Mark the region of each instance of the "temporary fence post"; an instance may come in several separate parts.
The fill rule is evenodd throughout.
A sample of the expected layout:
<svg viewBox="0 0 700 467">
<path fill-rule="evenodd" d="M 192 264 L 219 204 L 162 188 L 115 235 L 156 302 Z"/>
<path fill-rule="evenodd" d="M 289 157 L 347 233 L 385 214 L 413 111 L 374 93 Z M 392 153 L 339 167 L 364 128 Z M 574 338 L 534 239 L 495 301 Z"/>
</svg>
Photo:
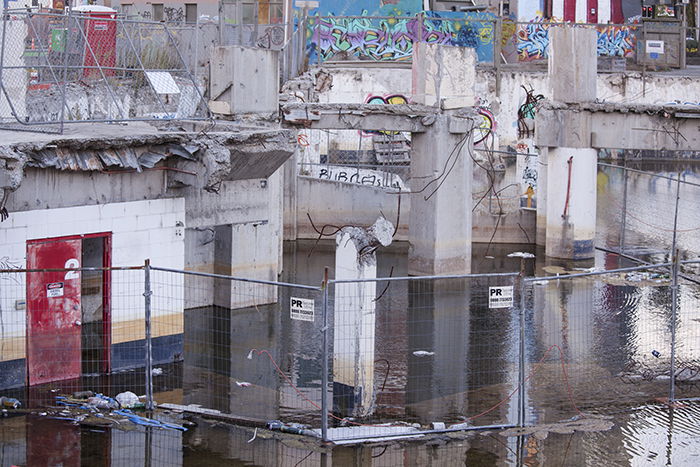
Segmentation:
<svg viewBox="0 0 700 467">
<path fill-rule="evenodd" d="M 63 135 L 64 129 L 66 103 L 67 81 L 68 77 L 67 72 L 69 64 L 69 51 L 70 37 L 72 13 L 72 9 L 69 3 L 67 9 L 67 15 L 64 20 L 66 25 L 63 37 L 63 68 L 61 88 L 61 99 L 60 122 L 59 132 Z"/>
<path fill-rule="evenodd" d="M 500 17 L 495 20 L 494 29 L 495 30 L 493 40 L 494 65 L 496 77 L 496 95 L 499 96 L 500 94 L 501 80 L 500 65 L 501 57 L 502 23 L 502 18 Z"/>
<path fill-rule="evenodd" d="M 619 243 L 619 249 L 621 253 L 624 253 L 625 243 L 626 217 L 627 205 L 628 183 L 628 172 L 625 166 L 623 164 L 623 181 L 624 185 L 623 194 L 623 201 L 621 221 L 621 227 Z"/>
<path fill-rule="evenodd" d="M 521 265 L 520 284 L 519 331 L 519 347 L 518 354 L 519 358 L 518 369 L 518 426 L 525 427 L 525 328 L 525 310 L 526 298 L 525 300 L 526 285 L 524 273 Z"/>
<path fill-rule="evenodd" d="M 145 307 L 145 364 L 146 408 L 148 410 L 153 410 L 154 406 L 153 395 L 152 366 L 152 344 L 151 321 L 151 299 L 152 293 L 151 286 L 150 273 L 151 269 L 150 264 L 150 259 L 146 259 L 144 267 L 144 287 Z"/>
<path fill-rule="evenodd" d="M 679 262 L 679 256 L 677 246 L 677 231 L 678 213 L 680 196 L 681 174 L 678 173 L 673 233 L 671 254 L 673 263 L 672 270 L 672 293 L 671 328 L 671 353 L 670 386 L 669 403 L 673 404 L 675 400 L 675 376 L 676 372 L 675 363 L 676 338 L 677 316 L 678 286 L 678 279 L 680 263 Z"/>
<path fill-rule="evenodd" d="M 328 330 L 328 290 L 329 284 L 328 280 L 329 270 L 327 266 L 324 270 L 323 288 L 323 303 L 322 307 L 323 321 L 322 334 L 323 332 L 322 365 L 321 402 L 321 422 L 322 440 L 328 441 L 328 400 L 329 372 Z"/>
</svg>

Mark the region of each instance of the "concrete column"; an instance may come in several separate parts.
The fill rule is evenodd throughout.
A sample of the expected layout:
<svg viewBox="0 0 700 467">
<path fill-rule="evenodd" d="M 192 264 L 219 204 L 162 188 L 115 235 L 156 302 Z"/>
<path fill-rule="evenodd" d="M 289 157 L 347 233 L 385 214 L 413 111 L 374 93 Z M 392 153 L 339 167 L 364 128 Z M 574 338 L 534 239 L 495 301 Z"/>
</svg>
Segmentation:
<svg viewBox="0 0 700 467">
<path fill-rule="evenodd" d="M 590 148 L 557 147 L 549 149 L 547 171 L 547 214 L 545 255 L 551 257 L 573 259 L 588 259 L 594 257 L 594 241 L 596 229 L 596 193 L 597 151 Z"/>
<path fill-rule="evenodd" d="M 548 69 L 552 100 L 565 103 L 592 102 L 596 97 L 597 69 L 597 31 L 592 28 L 582 28 L 566 26 L 554 26 L 549 31 L 550 43 Z"/>
<path fill-rule="evenodd" d="M 249 279 L 276 280 L 279 267 L 278 243 L 272 226 L 266 221 L 217 226 L 215 230 L 215 262 L 214 269 L 215 273 Z M 224 279 L 215 279 L 214 304 L 226 308 L 235 309 L 277 302 L 278 287 Z"/>
<path fill-rule="evenodd" d="M 537 172 L 538 176 L 537 206 L 536 221 L 536 245 L 541 246 L 546 245 L 547 195 L 548 191 L 547 189 L 548 171 L 547 173 L 549 147 L 539 147 L 538 166 Z"/>
<path fill-rule="evenodd" d="M 408 273 L 414 275 L 436 275 L 469 273 L 471 264 L 472 220 L 472 180 L 473 164 L 469 151 L 472 141 L 468 134 L 471 124 L 463 123 L 468 121 L 443 114 L 439 116 L 427 132 L 413 134 L 411 164 L 411 209 L 409 219 L 409 256 Z"/>
<path fill-rule="evenodd" d="M 570 259 L 587 259 L 593 257 L 596 220 L 596 186 L 597 152 L 591 148 L 590 113 L 561 110 L 537 115 L 536 139 L 544 141 L 549 138 L 549 150 L 541 150 L 546 161 L 546 192 L 544 196 L 542 209 L 538 209 L 538 242 L 542 240 L 542 224 L 545 223 L 546 256 Z M 597 33 L 592 28 L 552 27 L 550 34 L 549 78 L 552 100 L 556 102 L 571 103 L 593 102 L 596 97 L 597 67 Z M 546 220 L 541 217 L 546 211 Z"/>
<path fill-rule="evenodd" d="M 372 413 L 375 404 L 374 381 L 376 282 L 359 282 L 364 279 L 375 279 L 377 275 L 376 256 L 374 252 L 378 246 L 390 244 L 394 226 L 385 219 L 381 218 L 369 229 L 354 227 L 344 228 L 336 237 L 336 253 L 335 276 L 337 280 L 358 280 L 358 282 L 336 284 L 334 306 L 334 361 L 333 366 L 334 400 L 343 415 L 366 416 Z"/>
</svg>

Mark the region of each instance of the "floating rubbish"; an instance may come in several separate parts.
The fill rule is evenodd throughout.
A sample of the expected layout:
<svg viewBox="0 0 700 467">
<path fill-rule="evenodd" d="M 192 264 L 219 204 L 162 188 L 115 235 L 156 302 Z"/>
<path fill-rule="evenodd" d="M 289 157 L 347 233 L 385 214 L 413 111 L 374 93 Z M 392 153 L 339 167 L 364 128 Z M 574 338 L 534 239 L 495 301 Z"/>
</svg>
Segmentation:
<svg viewBox="0 0 700 467">
<path fill-rule="evenodd" d="M 256 427 L 254 431 L 253 437 L 247 441 L 247 443 L 251 443 L 252 442 L 256 439 L 257 435 L 258 428 Z"/>
<path fill-rule="evenodd" d="M 73 398 L 78 399 L 87 399 L 96 395 L 93 391 L 85 390 L 87 391 L 78 391 L 73 393 Z"/>
<path fill-rule="evenodd" d="M 187 431 L 187 429 L 183 426 L 152 419 L 146 418 L 135 414 L 126 408 L 125 410 L 118 410 L 114 411 L 115 414 L 120 415 L 126 418 L 133 423 L 138 425 L 155 427 L 183 431 Z"/>
<path fill-rule="evenodd" d="M 659 358 L 661 354 L 660 352 L 656 350 L 652 350 L 651 354 L 655 357 L 658 358 Z"/>
<path fill-rule="evenodd" d="M 237 386 L 242 387 L 248 387 L 252 386 L 252 384 L 248 382 L 242 382 L 236 381 Z"/>
<path fill-rule="evenodd" d="M 6 397 L 2 396 L 4 397 L 0 397 L 0 407 L 8 408 L 17 409 L 21 406 L 21 402 L 18 399 L 14 398 Z"/>
<path fill-rule="evenodd" d="M 432 421 L 431 426 L 433 430 L 445 430 L 446 426 L 444 422 L 433 422 Z"/>
<path fill-rule="evenodd" d="M 413 355 L 419 357 L 433 356 L 434 354 L 434 352 L 433 352 L 421 350 L 417 351 L 415 351 L 414 350 Z"/>
<path fill-rule="evenodd" d="M 279 431 L 285 433 L 304 435 L 318 437 L 319 435 L 315 431 L 307 429 L 305 426 L 297 424 L 286 424 L 278 420 L 271 420 L 266 423 L 266 429 L 274 431 Z"/>
<path fill-rule="evenodd" d="M 507 255 L 507 257 L 518 257 L 527 259 L 534 258 L 535 258 L 535 255 L 531 253 L 525 252 L 521 252 L 517 251 L 519 252 L 514 252 Z"/>
<path fill-rule="evenodd" d="M 153 376 L 158 376 L 163 374 L 163 369 L 161 368 L 153 368 L 151 372 Z"/>
<path fill-rule="evenodd" d="M 138 406 L 142 406 L 143 405 L 140 401 L 137 395 L 129 391 L 121 393 L 116 396 L 116 400 L 122 408 L 134 408 Z"/>
<path fill-rule="evenodd" d="M 119 403 L 114 399 L 110 397 L 100 394 L 96 394 L 96 395 L 87 399 L 87 403 L 88 405 L 98 409 L 115 409 L 119 408 Z"/>
</svg>

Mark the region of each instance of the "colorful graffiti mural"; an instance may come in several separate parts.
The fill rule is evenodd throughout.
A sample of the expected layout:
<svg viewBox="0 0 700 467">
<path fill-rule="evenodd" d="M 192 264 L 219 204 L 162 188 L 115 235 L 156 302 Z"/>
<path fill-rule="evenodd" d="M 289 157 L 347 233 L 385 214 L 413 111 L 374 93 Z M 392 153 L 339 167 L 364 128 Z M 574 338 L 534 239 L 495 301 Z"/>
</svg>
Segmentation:
<svg viewBox="0 0 700 467">
<path fill-rule="evenodd" d="M 371 95 L 366 98 L 365 103 L 370 104 L 408 104 L 409 100 L 406 96 L 399 94 L 390 94 L 385 96 L 377 95 Z M 361 134 L 367 136 L 378 134 L 390 136 L 400 134 L 400 132 L 392 131 L 387 131 L 384 130 L 380 131 L 361 131 Z"/>
<path fill-rule="evenodd" d="M 547 58 L 548 54 L 549 38 L 548 32 L 553 23 L 561 23 L 561 20 L 540 18 L 536 18 L 529 23 L 517 27 L 516 42 L 519 61 L 529 61 Z M 621 26 L 611 25 L 596 27 L 597 33 L 597 52 L 599 56 L 609 56 L 626 57 L 635 55 L 637 25 Z"/>
<path fill-rule="evenodd" d="M 484 62 L 493 61 L 493 49 L 495 16 L 489 13 L 463 13 L 439 12 L 429 12 L 411 17 L 399 17 L 379 19 L 368 17 L 364 11 L 362 17 L 345 18 L 341 17 L 324 17 L 318 16 L 310 19 L 307 34 L 307 50 L 312 63 L 334 59 L 346 59 L 384 61 L 399 61 L 411 59 L 414 43 L 422 42 L 475 48 L 478 60 Z"/>
</svg>

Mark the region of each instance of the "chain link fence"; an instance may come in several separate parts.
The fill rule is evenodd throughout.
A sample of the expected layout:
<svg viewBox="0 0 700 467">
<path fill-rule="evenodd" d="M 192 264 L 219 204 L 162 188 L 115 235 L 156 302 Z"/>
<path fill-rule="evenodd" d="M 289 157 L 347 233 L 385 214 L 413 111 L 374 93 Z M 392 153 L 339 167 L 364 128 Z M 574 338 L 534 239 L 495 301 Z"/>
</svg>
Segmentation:
<svg viewBox="0 0 700 467">
<path fill-rule="evenodd" d="M 184 59 L 172 34 L 165 24 L 125 20 L 113 13 L 68 10 L 66 14 L 6 9 L 2 21 L 0 63 L 0 82 L 2 86 L 0 101 L 0 128 L 60 132 L 66 122 L 111 122 L 144 120 L 209 119 L 209 111 L 201 90 L 193 78 L 189 64 Z"/>
<path fill-rule="evenodd" d="M 259 426 L 287 426 L 335 442 L 417 435 L 427 432 L 498 428 L 544 423 L 584 413 L 600 413 L 653 400 L 695 400 L 700 397 L 700 296 L 696 275 L 700 260 L 660 263 L 603 271 L 565 271 L 564 276 L 524 277 L 517 273 L 340 280 L 325 280 L 320 287 L 256 278 L 146 266 L 126 268 L 5 269 L 0 271 L 0 386 L 5 396 L 15 397 L 29 407 L 42 407 L 86 389 L 112 398 L 127 390 L 141 396 L 143 405 L 199 411 L 237 423 Z"/>
</svg>

